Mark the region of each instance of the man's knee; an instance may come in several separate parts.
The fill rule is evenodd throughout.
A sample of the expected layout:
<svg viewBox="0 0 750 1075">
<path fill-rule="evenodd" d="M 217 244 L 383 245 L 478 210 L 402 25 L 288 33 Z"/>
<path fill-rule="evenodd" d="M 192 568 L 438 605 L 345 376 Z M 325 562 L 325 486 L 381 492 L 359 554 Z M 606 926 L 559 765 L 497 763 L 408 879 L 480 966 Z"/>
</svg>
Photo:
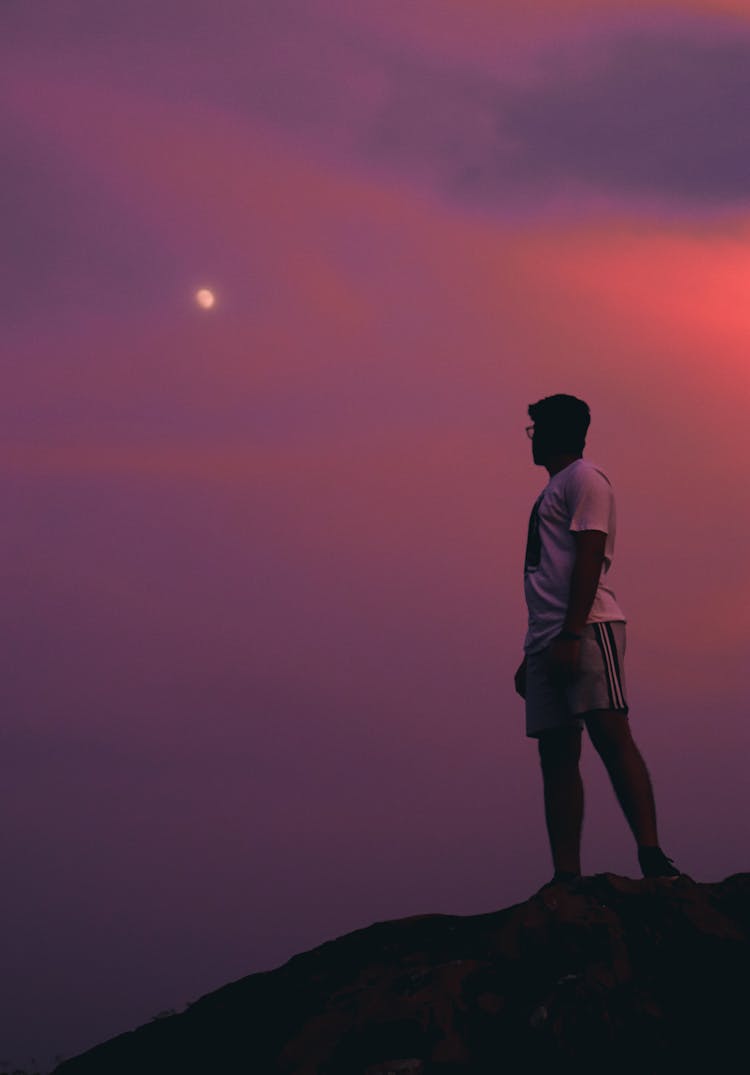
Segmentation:
<svg viewBox="0 0 750 1075">
<path fill-rule="evenodd" d="M 545 731 L 540 734 L 538 740 L 539 757 L 543 768 L 557 768 L 565 766 L 574 766 L 578 764 L 581 751 L 581 730 L 577 726 L 572 728 L 556 729 Z"/>
<path fill-rule="evenodd" d="M 616 755 L 631 744 L 632 738 L 627 713 L 621 710 L 607 710 L 602 709 L 591 711 L 583 715 L 587 730 L 594 746 L 598 753 L 603 757 Z"/>
</svg>

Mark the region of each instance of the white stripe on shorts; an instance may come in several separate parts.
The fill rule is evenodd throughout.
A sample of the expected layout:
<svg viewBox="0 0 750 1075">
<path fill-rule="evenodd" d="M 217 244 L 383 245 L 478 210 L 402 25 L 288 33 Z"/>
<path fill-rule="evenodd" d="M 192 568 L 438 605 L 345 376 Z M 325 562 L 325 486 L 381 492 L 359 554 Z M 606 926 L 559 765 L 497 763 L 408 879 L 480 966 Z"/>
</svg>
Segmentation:
<svg viewBox="0 0 750 1075">
<path fill-rule="evenodd" d="M 614 707 L 624 707 L 625 702 L 617 673 L 617 667 L 612 651 L 609 636 L 604 624 L 596 623 L 593 625 L 597 633 L 605 659 L 606 671 L 608 683 L 612 693 Z"/>
</svg>

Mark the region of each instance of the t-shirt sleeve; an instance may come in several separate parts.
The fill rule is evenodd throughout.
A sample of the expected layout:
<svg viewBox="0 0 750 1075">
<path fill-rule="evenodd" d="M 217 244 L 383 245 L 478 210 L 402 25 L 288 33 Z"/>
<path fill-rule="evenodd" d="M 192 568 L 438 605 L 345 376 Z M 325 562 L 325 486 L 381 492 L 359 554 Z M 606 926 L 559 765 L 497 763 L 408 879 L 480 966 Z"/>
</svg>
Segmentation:
<svg viewBox="0 0 750 1075">
<path fill-rule="evenodd" d="M 610 528 L 610 521 L 614 507 L 614 494 L 609 480 L 598 470 L 580 467 L 578 472 L 569 483 L 565 493 L 570 515 L 569 531 L 597 530 L 609 534 Z"/>
</svg>

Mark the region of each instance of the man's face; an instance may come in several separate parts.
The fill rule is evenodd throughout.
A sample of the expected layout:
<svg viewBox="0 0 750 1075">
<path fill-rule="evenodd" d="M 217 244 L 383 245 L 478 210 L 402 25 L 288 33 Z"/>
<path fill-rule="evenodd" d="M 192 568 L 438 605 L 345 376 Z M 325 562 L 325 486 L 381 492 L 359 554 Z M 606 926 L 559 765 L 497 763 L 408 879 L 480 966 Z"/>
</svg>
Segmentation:
<svg viewBox="0 0 750 1075">
<path fill-rule="evenodd" d="M 533 428 L 532 443 L 532 454 L 533 460 L 536 465 L 543 465 L 548 457 L 550 452 L 548 441 L 545 440 L 545 431 L 536 423 Z"/>
<path fill-rule="evenodd" d="M 570 448 L 565 446 L 565 439 L 559 428 L 546 428 L 535 423 L 533 427 L 532 444 L 532 454 L 534 463 L 541 466 L 546 466 L 553 457 L 570 454 L 575 454 Z"/>
</svg>

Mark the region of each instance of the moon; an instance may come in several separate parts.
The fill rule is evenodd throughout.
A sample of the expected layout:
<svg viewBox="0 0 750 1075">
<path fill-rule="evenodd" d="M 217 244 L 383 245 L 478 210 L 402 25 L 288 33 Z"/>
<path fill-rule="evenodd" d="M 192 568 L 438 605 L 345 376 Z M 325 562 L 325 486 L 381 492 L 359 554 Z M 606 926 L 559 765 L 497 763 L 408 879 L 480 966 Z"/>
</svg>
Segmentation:
<svg viewBox="0 0 750 1075">
<path fill-rule="evenodd" d="M 213 308 L 216 302 L 216 298 L 214 292 L 208 288 L 201 288 L 195 292 L 195 300 L 199 307 L 205 310 Z"/>
</svg>

